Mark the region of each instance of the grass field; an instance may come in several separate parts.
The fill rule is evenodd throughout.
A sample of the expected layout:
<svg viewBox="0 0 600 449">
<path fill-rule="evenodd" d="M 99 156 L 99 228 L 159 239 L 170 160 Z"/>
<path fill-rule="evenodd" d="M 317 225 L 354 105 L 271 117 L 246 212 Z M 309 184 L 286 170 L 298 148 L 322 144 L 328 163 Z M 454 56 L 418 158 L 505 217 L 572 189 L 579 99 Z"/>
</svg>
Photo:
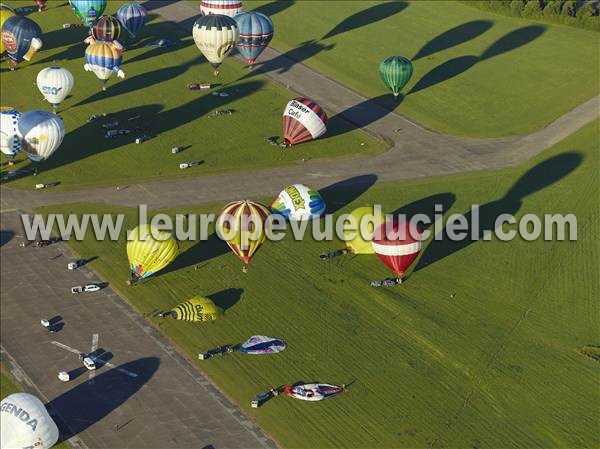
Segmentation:
<svg viewBox="0 0 600 449">
<path fill-rule="evenodd" d="M 119 242 L 97 242 L 92 236 L 71 245 L 82 257 L 100 256 L 91 265 L 192 358 L 200 351 L 226 343 L 239 342 L 256 333 L 285 338 L 289 348 L 280 355 L 264 357 L 229 356 L 196 363 L 284 448 L 364 447 L 504 447 L 596 447 L 599 393 L 598 362 L 579 353 L 583 346 L 600 344 L 598 317 L 599 281 L 598 143 L 600 123 L 596 121 L 524 165 L 509 169 L 412 182 L 379 184 L 359 191 L 330 192 L 325 196 L 331 210 L 341 213 L 365 204 L 381 203 L 385 210 L 433 214 L 433 204 L 444 204 L 445 213 L 468 213 L 471 204 L 481 204 L 480 229 L 490 229 L 499 214 L 575 214 L 578 220 L 578 242 L 529 242 L 519 239 L 506 244 L 497 240 L 467 244 L 430 240 L 407 283 L 400 287 L 374 290 L 368 283 L 392 274 L 373 256 L 343 257 L 322 263 L 317 254 L 339 246 L 339 242 L 294 241 L 289 236 L 279 243 L 267 242 L 253 260 L 248 274 L 241 273 L 241 264 L 222 242 L 214 238 L 194 245 L 184 242 L 179 258 L 168 269 L 150 281 L 133 288 L 124 286 L 128 275 L 124 236 Z M 347 394 L 319 403 L 305 403 L 284 397 L 274 399 L 256 411 L 249 404 L 256 393 L 300 380 L 350 384 Z M 197 294 L 210 296 L 227 309 L 222 319 L 208 326 L 154 319 L 150 315 Z M 128 213 L 127 226 L 134 226 L 135 215 L 132 210 L 93 205 L 72 205 L 41 210 L 56 213 Z M 221 205 L 168 212 L 216 212 Z"/>
<path fill-rule="evenodd" d="M 4 366 L 0 366 L 1 369 L 0 374 L 0 396 L 3 400 L 7 396 L 14 393 L 21 391 L 14 382 L 12 378 L 7 374 L 5 374 Z M 52 448 L 59 449 L 68 449 L 71 447 L 65 442 L 61 442 Z"/>
<path fill-rule="evenodd" d="M 453 1 L 401 2 L 346 1 L 248 2 L 245 9 L 256 8 L 272 17 L 276 30 L 272 45 L 293 58 L 319 70 L 339 81 L 432 129 L 451 134 L 489 137 L 526 134 L 542 127 L 598 93 L 600 84 L 598 65 L 600 50 L 598 33 L 562 26 L 491 14 Z M 385 58 L 396 53 L 412 59 L 414 66 L 413 78 L 405 89 L 406 96 L 400 105 L 395 102 L 379 78 L 378 65 Z"/>
<path fill-rule="evenodd" d="M 84 27 L 62 29 L 62 23 L 74 23 L 78 20 L 66 2 L 50 2 L 48 10 L 29 14 L 44 30 L 44 47 L 30 63 L 22 63 L 17 71 L 10 72 L 6 61 L 2 62 L 1 104 L 22 111 L 33 109 L 49 109 L 35 85 L 36 76 L 41 69 L 51 65 L 59 65 L 70 70 L 76 79 L 71 97 L 63 102 L 59 110 L 68 132 L 61 147 L 48 161 L 38 164 L 41 172 L 34 183 L 61 182 L 60 188 L 68 189 L 207 174 L 232 169 L 240 170 L 293 163 L 302 159 L 370 155 L 385 150 L 385 144 L 358 130 L 346 133 L 336 133 L 336 137 L 312 142 L 284 151 L 265 142 L 264 136 L 281 135 L 281 115 L 285 104 L 296 95 L 260 76 L 246 81 L 239 81 L 247 72 L 239 62 L 228 60 L 222 67 L 220 78 L 215 80 L 210 68 L 193 42 L 192 37 L 173 24 L 161 22 L 156 18 L 146 25 L 138 42 L 125 52 L 122 67 L 127 76 L 122 80 L 113 75 L 109 81 L 107 92 L 102 92 L 100 82 L 95 75 L 83 70 L 85 46 L 82 42 L 86 35 Z M 142 125 L 149 126 L 152 139 L 139 145 L 134 144 L 136 133 L 107 140 L 100 124 L 119 120 L 123 129 Z M 217 90 L 229 93 L 229 97 L 214 96 L 204 91 L 187 91 L 186 83 L 207 81 L 221 84 Z M 174 49 L 148 49 L 143 46 L 159 38 L 168 38 L 178 43 Z M 179 170 L 179 163 L 202 160 L 201 166 L 188 170 Z M 86 123 L 88 116 L 100 113 L 111 113 L 104 121 Z M 25 178 L 10 184 L 15 187 L 32 188 L 32 178 Z M 234 109 L 234 116 L 210 117 L 218 109 Z M 30 165 L 25 156 L 19 156 L 16 168 L 25 168 Z M 172 156 L 171 148 L 177 146 L 190 147 L 181 153 Z M 31 1 L 9 2 L 13 6 L 32 6 Z M 111 12 L 119 7 L 121 2 L 110 2 Z M 139 115 L 142 119 L 130 122 L 126 119 Z M 345 122 L 336 122 L 335 126 L 347 127 Z"/>
</svg>

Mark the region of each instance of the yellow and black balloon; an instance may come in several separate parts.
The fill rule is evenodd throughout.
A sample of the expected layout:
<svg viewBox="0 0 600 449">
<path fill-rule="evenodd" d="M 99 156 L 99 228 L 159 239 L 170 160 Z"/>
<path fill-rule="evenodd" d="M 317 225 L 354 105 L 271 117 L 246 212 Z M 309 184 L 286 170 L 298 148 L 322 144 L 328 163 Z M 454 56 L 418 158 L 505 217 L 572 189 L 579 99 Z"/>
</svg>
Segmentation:
<svg viewBox="0 0 600 449">
<path fill-rule="evenodd" d="M 209 298 L 198 296 L 192 298 L 179 304 L 170 311 L 159 315 L 165 317 L 169 316 L 176 320 L 192 322 L 209 322 L 217 320 L 222 314 L 223 310 L 219 307 Z"/>
<path fill-rule="evenodd" d="M 164 268 L 172 262 L 177 256 L 179 252 L 178 242 L 171 234 L 148 225 L 140 225 L 133 230 L 127 245 L 127 252 L 131 273 L 130 283 L 134 283 L 150 276 Z"/>
</svg>

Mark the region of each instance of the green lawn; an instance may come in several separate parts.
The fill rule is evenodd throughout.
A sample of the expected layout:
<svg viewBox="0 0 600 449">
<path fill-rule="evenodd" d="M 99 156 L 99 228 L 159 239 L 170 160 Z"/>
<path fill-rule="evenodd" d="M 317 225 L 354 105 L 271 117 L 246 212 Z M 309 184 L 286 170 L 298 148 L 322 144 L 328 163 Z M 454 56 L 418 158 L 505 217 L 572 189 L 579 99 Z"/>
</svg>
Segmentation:
<svg viewBox="0 0 600 449">
<path fill-rule="evenodd" d="M 248 275 L 241 272 L 241 264 L 224 244 L 214 239 L 194 245 L 183 243 L 182 253 L 169 270 L 134 288 L 124 286 L 128 275 L 124 241 L 98 243 L 90 234 L 85 241 L 71 243 L 82 257 L 100 256 L 91 265 L 148 317 L 196 294 L 207 295 L 225 291 L 219 298 L 230 303 L 222 320 L 204 326 L 150 318 L 194 360 L 198 352 L 220 344 L 239 342 L 256 333 L 285 338 L 289 348 L 280 355 L 264 357 L 229 356 L 196 363 L 262 427 L 285 448 L 422 447 L 596 447 L 600 394 L 597 361 L 580 353 L 581 347 L 600 345 L 598 263 L 599 259 L 598 154 L 599 122 L 593 123 L 522 166 L 509 169 L 410 182 L 378 184 L 365 191 L 344 190 L 325 197 L 341 213 L 368 203 L 381 203 L 386 211 L 432 212 L 434 203 L 445 204 L 445 213 L 466 213 L 472 204 L 481 204 L 481 225 L 486 230 L 500 213 L 513 213 L 519 218 L 528 213 L 576 214 L 578 221 L 578 242 L 529 242 L 519 239 L 507 244 L 495 240 L 464 245 L 430 240 L 407 283 L 397 288 L 373 289 L 368 282 L 392 274 L 375 256 L 346 256 L 323 263 L 317 256 L 321 251 L 338 247 L 340 243 L 293 241 L 289 236 L 279 243 L 267 242 L 252 261 Z M 284 397 L 274 399 L 256 411 L 249 404 L 256 393 L 298 380 L 352 384 L 345 395 L 319 403 L 305 403 Z M 46 208 L 43 212 L 128 213 L 128 225 L 132 227 L 136 216 L 132 210 L 91 204 Z M 178 212 L 216 212 L 221 205 L 213 205 Z"/>
<path fill-rule="evenodd" d="M 52 65 L 59 65 L 69 69 L 75 77 L 75 86 L 70 98 L 64 101 L 59 110 L 68 132 L 62 146 L 49 160 L 38 165 L 41 171 L 35 183 L 61 181 L 59 188 L 71 189 L 91 186 L 195 176 L 227 170 L 239 170 L 293 163 L 302 159 L 345 156 L 366 156 L 385 150 L 385 144 L 359 130 L 338 134 L 335 138 L 318 140 L 284 151 L 265 142 L 263 137 L 281 134 L 281 115 L 285 104 L 296 95 L 261 76 L 244 81 L 240 79 L 248 72 L 237 62 L 229 60 L 222 67 L 220 78 L 215 80 L 210 66 L 201 55 L 191 37 L 172 24 L 162 22 L 155 18 L 147 24 L 137 45 L 125 52 L 122 67 L 127 77 L 122 80 L 113 75 L 109 81 L 107 92 L 102 92 L 100 82 L 93 73 L 83 71 L 85 28 L 62 29 L 62 23 L 78 21 L 66 2 L 51 2 L 48 10 L 29 14 L 44 29 L 44 47 L 30 63 L 22 63 L 17 71 L 11 73 L 5 60 L 1 65 L 1 105 L 13 107 L 21 111 L 49 108 L 35 85 L 36 74 L 43 68 Z M 100 122 L 85 123 L 89 115 L 99 113 L 112 113 L 104 122 L 119 120 L 122 127 L 149 126 L 152 139 L 140 145 L 134 143 L 136 133 L 107 140 Z M 229 97 L 214 96 L 204 91 L 187 91 L 186 83 L 206 81 L 221 83 L 219 90 L 229 93 Z M 144 45 L 159 38 L 168 38 L 179 43 L 174 49 L 147 49 Z M 187 170 L 179 170 L 180 162 L 203 161 L 201 166 Z M 233 116 L 209 117 L 218 109 L 235 109 Z M 32 179 L 26 178 L 11 184 L 17 187 L 32 188 Z M 172 156 L 171 148 L 177 146 L 190 147 L 181 153 Z M 30 165 L 24 155 L 16 168 L 24 168 Z M 13 6 L 23 5 L 31 6 L 31 2 L 7 2 Z M 110 2 L 111 12 L 120 6 L 121 2 Z M 126 120 L 139 115 L 142 119 L 135 121 Z M 342 122 L 334 126 L 350 126 Z"/>
<path fill-rule="evenodd" d="M 488 137 L 527 134 L 544 126 L 599 92 L 599 33 L 563 26 L 492 14 L 453 1 L 430 1 L 408 2 L 339 1 L 255 2 L 245 1 L 245 9 L 256 8 L 272 16 L 276 29 L 272 46 L 370 97 L 375 98 L 400 113 L 430 128 L 450 134 Z M 382 60 L 395 53 L 413 59 L 415 74 L 403 93 L 409 93 L 398 106 L 379 79 L 378 66 Z"/>
</svg>

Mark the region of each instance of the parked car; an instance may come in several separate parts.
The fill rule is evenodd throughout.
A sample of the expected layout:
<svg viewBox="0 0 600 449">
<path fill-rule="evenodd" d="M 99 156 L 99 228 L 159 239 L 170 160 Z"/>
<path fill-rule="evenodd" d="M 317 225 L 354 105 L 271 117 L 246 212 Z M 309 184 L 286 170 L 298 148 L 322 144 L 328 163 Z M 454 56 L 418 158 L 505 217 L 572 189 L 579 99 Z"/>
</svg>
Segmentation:
<svg viewBox="0 0 600 449">
<path fill-rule="evenodd" d="M 74 294 L 76 294 L 80 293 L 84 291 L 82 286 L 76 286 L 71 288 L 71 292 Z"/>
<path fill-rule="evenodd" d="M 85 264 L 85 260 L 83 259 L 79 259 L 75 261 L 73 261 L 68 263 L 67 268 L 70 270 L 74 270 L 81 266 Z"/>
<path fill-rule="evenodd" d="M 96 292 L 100 290 L 101 288 L 101 286 L 97 284 L 88 284 L 86 285 L 85 285 L 83 290 L 86 292 Z"/>
<path fill-rule="evenodd" d="M 94 360 L 90 357 L 82 353 L 80 353 L 79 356 L 79 360 L 81 361 L 85 368 L 91 371 L 96 369 L 96 366 Z"/>
</svg>

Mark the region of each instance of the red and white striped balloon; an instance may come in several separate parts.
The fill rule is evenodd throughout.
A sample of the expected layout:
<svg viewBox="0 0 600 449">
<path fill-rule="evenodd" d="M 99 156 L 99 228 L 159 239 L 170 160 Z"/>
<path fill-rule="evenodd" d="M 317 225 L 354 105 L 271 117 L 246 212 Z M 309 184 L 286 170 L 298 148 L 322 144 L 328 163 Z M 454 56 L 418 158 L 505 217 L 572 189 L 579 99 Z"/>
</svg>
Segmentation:
<svg viewBox="0 0 600 449">
<path fill-rule="evenodd" d="M 226 15 L 232 17 L 242 12 L 242 0 L 205 0 L 201 2 L 200 8 L 202 15 L 206 15 L 217 14 Z"/>
<path fill-rule="evenodd" d="M 395 221 L 382 224 L 373 233 L 372 245 L 377 257 L 391 269 L 398 277 L 402 277 L 406 271 L 418 257 L 420 253 L 422 245 L 421 238 L 422 232 L 416 225 L 412 225 L 404 220 L 395 220 Z"/>
<path fill-rule="evenodd" d="M 288 145 L 293 145 L 315 139 L 327 132 L 328 118 L 324 110 L 315 102 L 307 98 L 300 97 L 290 101 L 287 104 L 283 114 L 283 124 L 284 142 Z"/>
</svg>

